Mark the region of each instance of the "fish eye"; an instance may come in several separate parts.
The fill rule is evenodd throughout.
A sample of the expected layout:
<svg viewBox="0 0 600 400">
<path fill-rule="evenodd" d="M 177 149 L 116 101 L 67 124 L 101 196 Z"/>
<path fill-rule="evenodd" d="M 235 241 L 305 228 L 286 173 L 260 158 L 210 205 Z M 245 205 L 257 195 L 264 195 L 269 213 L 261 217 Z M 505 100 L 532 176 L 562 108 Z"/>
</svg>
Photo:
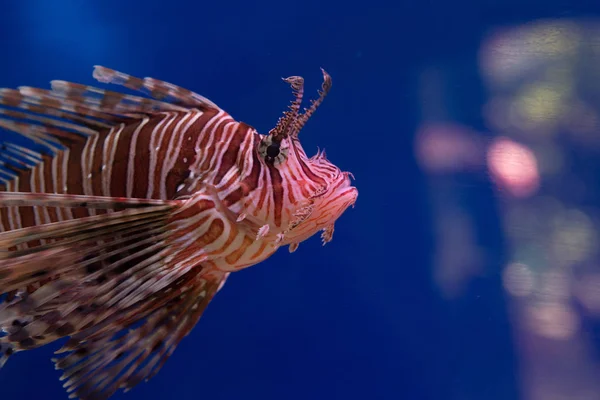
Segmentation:
<svg viewBox="0 0 600 400">
<path fill-rule="evenodd" d="M 258 148 L 258 152 L 261 157 L 268 163 L 275 165 L 279 165 L 283 163 L 287 158 L 288 152 L 288 148 L 284 146 L 282 142 L 274 140 L 271 134 L 267 136 L 262 138 Z"/>
<path fill-rule="evenodd" d="M 267 147 L 266 152 L 267 157 L 273 158 L 277 157 L 280 153 L 280 145 L 278 144 L 273 143 Z"/>
</svg>

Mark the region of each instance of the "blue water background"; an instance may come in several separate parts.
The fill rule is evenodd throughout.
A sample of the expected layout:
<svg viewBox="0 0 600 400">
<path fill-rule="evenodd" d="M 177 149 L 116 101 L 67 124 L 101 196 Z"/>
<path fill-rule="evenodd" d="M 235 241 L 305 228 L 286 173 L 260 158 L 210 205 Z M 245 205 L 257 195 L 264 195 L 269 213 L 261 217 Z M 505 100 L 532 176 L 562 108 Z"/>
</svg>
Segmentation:
<svg viewBox="0 0 600 400">
<path fill-rule="evenodd" d="M 232 2 L 196 1 L 4 1 L 0 7 L 0 87 L 32 86 L 47 87 L 50 80 L 59 79 L 92 84 L 92 65 L 100 64 L 135 75 L 161 78 L 202 93 L 239 119 L 267 133 L 290 101 L 289 89 L 279 78 L 291 75 L 305 76 L 307 94 L 313 97 L 321 83 L 320 66 L 333 75 L 333 90 L 300 136 L 309 155 L 324 147 L 331 161 L 353 173 L 360 193 L 357 204 L 338 221 L 333 242 L 322 248 L 317 236 L 302 244 L 294 255 L 283 249 L 266 262 L 233 275 L 190 335 L 184 339 L 158 376 L 116 399 L 253 399 L 270 400 L 321 399 L 500 400 L 520 398 L 520 370 L 500 272 L 507 260 L 494 190 L 484 173 L 460 177 L 461 197 L 475 217 L 475 241 L 487 254 L 482 274 L 472 277 L 459 295 L 449 299 L 443 296 L 433 277 L 436 232 L 426 174 L 416 162 L 414 138 L 423 116 L 422 72 L 433 69 L 444 79 L 444 90 L 427 101 L 436 111 L 428 118 L 449 119 L 479 130 L 486 130 L 480 107 L 486 96 L 477 61 L 482 39 L 492 28 L 550 17 L 593 16 L 600 8 L 598 1 L 537 0 L 467 1 L 416 0 L 392 2 L 372 1 Z M 14 356 L 0 373 L 1 399 L 62 399 L 66 397 L 49 360 L 56 347 L 50 346 Z"/>
</svg>

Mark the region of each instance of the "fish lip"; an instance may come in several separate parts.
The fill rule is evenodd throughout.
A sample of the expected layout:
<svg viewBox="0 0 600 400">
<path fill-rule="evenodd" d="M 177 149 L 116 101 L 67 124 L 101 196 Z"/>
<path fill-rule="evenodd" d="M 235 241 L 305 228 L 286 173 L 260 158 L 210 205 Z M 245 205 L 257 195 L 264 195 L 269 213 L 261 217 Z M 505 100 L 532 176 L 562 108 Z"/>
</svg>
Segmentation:
<svg viewBox="0 0 600 400">
<path fill-rule="evenodd" d="M 353 198 L 348 204 L 346 208 L 350 207 L 351 205 L 353 209 L 359 194 L 357 187 L 353 186 L 351 179 L 356 180 L 351 172 L 343 172 L 345 178 L 343 184 L 339 189 L 339 191 L 343 191 L 351 194 Z"/>
<path fill-rule="evenodd" d="M 359 195 L 359 192 L 357 188 L 353 186 L 351 186 L 351 188 L 353 192 L 354 197 L 351 203 L 350 204 L 352 207 L 353 209 L 354 207 Z"/>
</svg>

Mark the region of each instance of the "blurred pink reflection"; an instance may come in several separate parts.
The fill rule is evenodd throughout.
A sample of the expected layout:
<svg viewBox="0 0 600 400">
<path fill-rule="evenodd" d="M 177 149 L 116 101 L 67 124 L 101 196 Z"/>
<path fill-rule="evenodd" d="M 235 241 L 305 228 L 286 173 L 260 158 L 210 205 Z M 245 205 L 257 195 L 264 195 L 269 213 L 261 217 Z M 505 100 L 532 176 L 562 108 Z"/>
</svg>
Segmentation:
<svg viewBox="0 0 600 400">
<path fill-rule="evenodd" d="M 480 142 L 474 132 L 463 126 L 457 124 L 443 123 L 429 123 L 422 126 L 418 132 L 416 138 L 416 151 L 418 159 L 423 168 L 431 172 L 439 173 L 463 171 L 484 165 L 483 155 L 484 151 Z"/>
<path fill-rule="evenodd" d="M 487 160 L 490 173 L 495 182 L 501 190 L 508 192 L 512 196 L 521 198 L 531 196 L 538 190 L 540 181 L 536 158 L 532 151 L 523 145 L 504 137 L 501 137 L 494 140 L 488 149 Z"/>
</svg>

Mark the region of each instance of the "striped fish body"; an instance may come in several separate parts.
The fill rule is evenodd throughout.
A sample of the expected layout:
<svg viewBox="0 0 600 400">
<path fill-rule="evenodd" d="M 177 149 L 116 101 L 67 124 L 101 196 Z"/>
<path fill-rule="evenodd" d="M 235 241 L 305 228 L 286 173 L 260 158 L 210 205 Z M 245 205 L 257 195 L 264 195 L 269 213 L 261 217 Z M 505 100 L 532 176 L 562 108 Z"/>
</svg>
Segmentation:
<svg viewBox="0 0 600 400">
<path fill-rule="evenodd" d="M 304 82 L 299 76 L 285 79 L 294 89 L 295 100 L 269 135 L 262 135 L 245 123 L 239 122 L 209 100 L 184 88 L 150 78 L 141 79 L 99 66 L 93 74 L 99 80 L 150 93 L 150 98 L 127 95 L 69 82 L 53 81 L 51 91 L 25 87 L 18 90 L 0 90 L 0 126 L 34 142 L 28 148 L 0 138 L 0 292 L 6 298 L 0 305 L 0 328 L 7 333 L 0 337 L 0 366 L 15 352 L 34 348 L 68 335 L 70 339 L 61 351 L 67 355 L 55 361 L 56 367 L 65 370 L 66 388 L 76 398 L 108 398 L 119 388 L 130 388 L 156 374 L 181 339 L 191 330 L 214 295 L 222 287 L 229 273 L 262 262 L 284 244 L 295 250 L 300 242 L 321 231 L 324 244 L 332 239 L 334 221 L 356 200 L 358 191 L 350 185 L 350 174 L 340 171 L 321 152 L 309 159 L 300 145 L 298 133 L 331 88 L 327 73 L 320 96 L 303 114 L 299 112 Z"/>
</svg>

